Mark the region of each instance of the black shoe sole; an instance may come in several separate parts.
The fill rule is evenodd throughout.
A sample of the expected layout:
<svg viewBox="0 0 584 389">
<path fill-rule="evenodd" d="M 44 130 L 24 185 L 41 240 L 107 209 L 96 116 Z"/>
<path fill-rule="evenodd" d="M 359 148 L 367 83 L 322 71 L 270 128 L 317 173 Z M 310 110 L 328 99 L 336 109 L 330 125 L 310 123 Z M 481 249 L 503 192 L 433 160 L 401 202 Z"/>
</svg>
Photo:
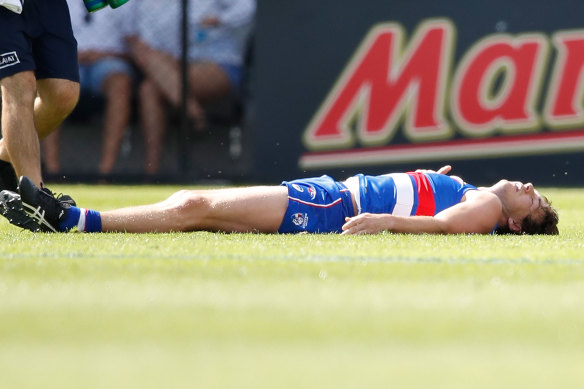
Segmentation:
<svg viewBox="0 0 584 389">
<path fill-rule="evenodd" d="M 0 193 L 0 213 L 7 218 L 10 223 L 21 228 L 29 230 L 33 232 L 40 232 L 41 230 L 40 226 L 34 219 L 30 217 L 24 209 L 19 194 L 5 190 Z"/>
</svg>

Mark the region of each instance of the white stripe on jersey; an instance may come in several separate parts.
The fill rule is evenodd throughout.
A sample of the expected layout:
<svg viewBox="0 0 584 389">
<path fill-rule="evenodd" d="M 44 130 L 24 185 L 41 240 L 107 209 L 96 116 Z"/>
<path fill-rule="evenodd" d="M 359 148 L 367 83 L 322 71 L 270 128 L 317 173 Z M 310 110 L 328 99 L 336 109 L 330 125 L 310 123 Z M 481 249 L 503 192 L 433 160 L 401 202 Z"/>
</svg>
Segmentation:
<svg viewBox="0 0 584 389">
<path fill-rule="evenodd" d="M 396 190 L 396 203 L 392 212 L 392 215 L 403 216 L 410 216 L 414 205 L 414 187 L 409 175 L 405 173 L 393 173 L 388 175 L 393 179 Z"/>
<path fill-rule="evenodd" d="M 352 194 L 355 200 L 357 207 L 357 214 L 361 214 L 361 207 L 360 182 L 359 177 L 355 176 L 352 176 L 345 181 L 345 183 L 347 187 Z"/>
</svg>

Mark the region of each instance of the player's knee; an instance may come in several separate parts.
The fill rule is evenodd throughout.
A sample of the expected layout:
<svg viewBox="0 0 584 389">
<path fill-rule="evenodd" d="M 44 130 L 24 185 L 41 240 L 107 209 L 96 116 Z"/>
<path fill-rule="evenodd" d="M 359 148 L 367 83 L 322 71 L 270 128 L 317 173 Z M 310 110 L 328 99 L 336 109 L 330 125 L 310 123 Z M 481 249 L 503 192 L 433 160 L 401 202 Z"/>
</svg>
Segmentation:
<svg viewBox="0 0 584 389">
<path fill-rule="evenodd" d="M 193 191 L 186 190 L 178 192 L 176 207 L 180 212 L 188 213 L 191 214 L 196 213 L 198 214 L 203 213 L 209 209 L 210 204 L 206 196 L 201 195 L 198 191 Z"/>
<path fill-rule="evenodd" d="M 172 196 L 173 202 L 172 206 L 176 217 L 176 222 L 178 229 L 186 231 L 191 230 L 201 223 L 209 213 L 211 209 L 211 204 L 208 198 L 200 193 L 199 191 L 183 190 L 176 193 Z"/>
</svg>

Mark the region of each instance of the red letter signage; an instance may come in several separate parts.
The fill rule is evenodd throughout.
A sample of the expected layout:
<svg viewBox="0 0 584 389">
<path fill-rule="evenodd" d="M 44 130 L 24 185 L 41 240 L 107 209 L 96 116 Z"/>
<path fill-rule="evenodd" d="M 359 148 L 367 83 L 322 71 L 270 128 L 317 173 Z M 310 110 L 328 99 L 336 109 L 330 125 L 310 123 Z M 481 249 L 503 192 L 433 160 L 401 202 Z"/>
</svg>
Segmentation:
<svg viewBox="0 0 584 389">
<path fill-rule="evenodd" d="M 580 126 L 584 125 L 584 112 L 582 99 L 584 98 L 584 31 L 576 31 L 574 32 L 565 32 L 555 34 L 553 40 L 557 50 L 557 57 L 550 83 L 548 95 L 549 99 L 546 104 L 545 114 L 546 122 L 551 126 L 555 128 L 562 128 Z"/>
<path fill-rule="evenodd" d="M 452 89 L 452 109 L 453 115 L 463 133 L 472 136 L 492 135 L 495 130 L 531 130 L 539 125 L 538 115 L 536 110 L 537 98 L 547 51 L 546 37 L 538 35 L 525 35 L 515 38 L 499 35 L 484 40 L 476 44 L 463 59 L 457 70 Z"/>
<path fill-rule="evenodd" d="M 400 119 L 405 116 L 405 133 L 409 138 L 429 140 L 449 137 L 450 131 L 445 115 L 445 93 L 449 70 L 453 28 L 450 22 L 441 20 L 422 23 L 412 39 L 407 49 L 403 49 L 403 30 L 398 24 L 382 24 L 373 28 L 367 36 L 354 57 L 306 130 L 304 140 L 308 148 L 348 147 L 354 144 L 356 130 L 361 143 L 367 145 L 384 144 L 391 138 L 399 126 Z"/>
</svg>

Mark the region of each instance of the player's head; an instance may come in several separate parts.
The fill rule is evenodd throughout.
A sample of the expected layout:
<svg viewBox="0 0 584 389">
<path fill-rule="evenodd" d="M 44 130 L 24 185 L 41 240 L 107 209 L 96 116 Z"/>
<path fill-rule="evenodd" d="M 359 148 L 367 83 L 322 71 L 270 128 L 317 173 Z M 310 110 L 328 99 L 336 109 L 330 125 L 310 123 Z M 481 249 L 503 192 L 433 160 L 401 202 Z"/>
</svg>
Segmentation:
<svg viewBox="0 0 584 389">
<path fill-rule="evenodd" d="M 503 208 L 504 212 L 507 217 L 507 224 L 501 226 L 497 229 L 497 233 L 529 234 L 539 234 L 556 235 L 559 233 L 557 225 L 559 220 L 557 211 L 551 206 L 551 202 L 536 190 L 531 183 L 524 184 L 517 181 L 512 182 L 505 180 L 501 180 L 496 186 L 503 204 Z"/>
<path fill-rule="evenodd" d="M 559 217 L 556 209 L 551 206 L 551 202 L 544 196 L 542 196 L 545 202 L 540 216 L 533 219 L 530 217 L 525 218 L 522 224 L 522 233 L 534 235 L 532 234 L 559 235 L 558 225 Z"/>
</svg>

